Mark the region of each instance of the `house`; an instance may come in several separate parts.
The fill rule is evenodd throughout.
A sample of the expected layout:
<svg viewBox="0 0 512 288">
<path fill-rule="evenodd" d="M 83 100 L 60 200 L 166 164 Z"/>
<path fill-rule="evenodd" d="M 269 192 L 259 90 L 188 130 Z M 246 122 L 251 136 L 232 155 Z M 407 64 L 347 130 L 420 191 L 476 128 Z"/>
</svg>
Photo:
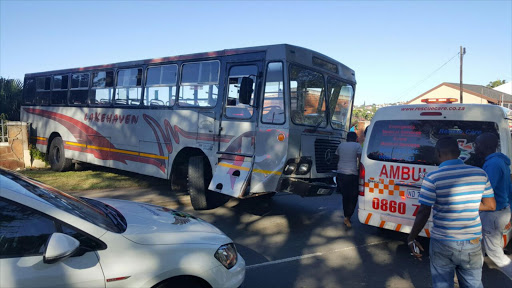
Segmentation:
<svg viewBox="0 0 512 288">
<path fill-rule="evenodd" d="M 510 94 L 512 95 L 512 82 L 508 82 L 508 83 L 503 84 L 494 88 L 493 89 L 497 91 L 505 93 Z"/>
<path fill-rule="evenodd" d="M 512 108 L 512 95 L 508 93 L 486 87 L 481 85 L 463 84 L 463 103 L 484 104 L 493 104 L 503 106 L 508 108 Z M 406 104 L 422 104 L 421 100 L 429 98 L 454 98 L 458 99 L 458 103 L 460 103 L 460 88 L 459 83 L 452 83 L 444 82 L 413 99 L 407 102 Z"/>
</svg>

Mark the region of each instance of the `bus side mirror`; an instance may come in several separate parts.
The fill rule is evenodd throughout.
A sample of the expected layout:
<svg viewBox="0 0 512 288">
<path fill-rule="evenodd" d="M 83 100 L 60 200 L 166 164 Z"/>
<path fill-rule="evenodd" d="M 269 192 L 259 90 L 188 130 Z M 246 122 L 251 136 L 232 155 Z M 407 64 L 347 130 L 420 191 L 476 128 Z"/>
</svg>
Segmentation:
<svg viewBox="0 0 512 288">
<path fill-rule="evenodd" d="M 241 82 L 239 94 L 239 102 L 243 104 L 249 105 L 250 103 L 253 92 L 253 86 L 254 82 L 252 78 L 248 77 L 243 77 Z"/>
</svg>

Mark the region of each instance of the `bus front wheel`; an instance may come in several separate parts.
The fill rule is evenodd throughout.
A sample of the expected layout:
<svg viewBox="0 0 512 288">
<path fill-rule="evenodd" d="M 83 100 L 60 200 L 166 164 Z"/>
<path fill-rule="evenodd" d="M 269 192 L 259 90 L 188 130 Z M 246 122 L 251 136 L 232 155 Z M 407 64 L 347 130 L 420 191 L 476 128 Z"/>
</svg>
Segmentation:
<svg viewBox="0 0 512 288">
<path fill-rule="evenodd" d="M 199 210 L 212 209 L 220 206 L 226 203 L 230 198 L 228 196 L 212 191 L 208 190 L 208 187 L 212 178 L 212 173 L 210 168 L 209 170 L 209 163 L 206 157 L 200 156 L 194 156 L 189 159 L 188 170 L 188 189 L 192 205 L 195 210 Z"/>
<path fill-rule="evenodd" d="M 65 171 L 70 169 L 72 165 L 71 159 L 65 158 L 63 142 L 61 137 L 55 137 L 50 144 L 49 155 L 48 155 L 51 168 L 54 171 L 60 172 Z"/>
<path fill-rule="evenodd" d="M 205 168 L 205 161 L 204 157 L 200 156 L 194 156 L 189 159 L 188 172 L 188 188 L 192 205 L 195 210 L 201 210 L 208 209 L 207 192 L 209 181 L 211 180 L 211 176 Z"/>
</svg>

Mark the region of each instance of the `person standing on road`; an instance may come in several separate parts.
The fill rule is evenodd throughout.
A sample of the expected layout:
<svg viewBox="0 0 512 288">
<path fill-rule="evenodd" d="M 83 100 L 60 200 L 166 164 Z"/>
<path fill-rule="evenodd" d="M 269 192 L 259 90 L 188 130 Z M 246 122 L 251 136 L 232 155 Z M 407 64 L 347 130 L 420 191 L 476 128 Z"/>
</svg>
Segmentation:
<svg viewBox="0 0 512 288">
<path fill-rule="evenodd" d="M 504 254 L 503 231 L 510 220 L 511 212 L 509 202 L 510 184 L 511 186 L 510 173 L 510 166 L 511 162 L 509 158 L 501 152 L 497 152 L 498 144 L 499 140 L 497 136 L 491 133 L 485 133 L 477 137 L 475 144 L 475 153 L 479 156 L 485 159 L 483 170 L 487 173 L 494 192 L 496 203 L 496 211 L 484 211 L 479 214 L 482 222 L 483 238 L 482 244 L 483 250 L 489 257 L 500 269 L 505 274 L 512 279 L 512 260 Z"/>
<path fill-rule="evenodd" d="M 438 140 L 435 147 L 435 153 L 440 164 L 439 169 L 428 173 L 423 181 L 419 198 L 420 206 L 413 226 L 407 240 L 408 245 L 412 255 L 421 260 L 423 248 L 415 239 L 425 226 L 431 214 L 431 207 L 434 211 L 430 240 L 430 265 L 433 287 L 454 287 L 454 273 L 456 272 L 460 287 L 483 287 L 481 281 L 483 261 L 483 256 L 480 240 L 482 232 L 479 211 L 493 211 L 496 205 L 492 188 L 485 171 L 477 167 L 466 165 L 459 159 L 460 153 L 457 141 L 450 137 L 445 137 Z"/>
<path fill-rule="evenodd" d="M 345 219 L 344 218 L 344 223 L 347 227 L 351 228 L 351 223 L 350 219 L 354 212 L 357 204 L 358 196 L 358 171 L 360 156 L 361 158 L 362 149 L 361 145 L 357 142 L 357 135 L 354 131 L 347 133 L 347 141 L 340 143 L 336 151 L 336 153 L 339 157 L 337 173 L 336 179 L 338 192 L 341 192 L 343 199 L 343 207 Z"/>
</svg>

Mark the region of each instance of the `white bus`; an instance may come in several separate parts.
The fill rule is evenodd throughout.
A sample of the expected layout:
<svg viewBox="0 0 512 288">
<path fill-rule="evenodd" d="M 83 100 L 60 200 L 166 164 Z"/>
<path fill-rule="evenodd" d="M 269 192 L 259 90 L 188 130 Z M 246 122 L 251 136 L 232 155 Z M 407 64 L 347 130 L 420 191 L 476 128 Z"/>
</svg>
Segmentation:
<svg viewBox="0 0 512 288">
<path fill-rule="evenodd" d="M 134 172 L 170 180 L 173 188 L 189 190 L 193 207 L 197 209 L 206 209 L 214 206 L 221 194 L 242 198 L 274 192 L 289 192 L 305 196 L 328 195 L 335 191 L 336 148 L 346 135 L 352 110 L 356 82 L 354 71 L 337 61 L 314 51 L 291 45 L 281 44 L 161 58 L 29 74 L 25 75 L 21 120 L 32 124 L 31 136 L 38 149 L 47 154 L 53 171 L 69 170 L 73 162 L 85 162 Z"/>
</svg>

